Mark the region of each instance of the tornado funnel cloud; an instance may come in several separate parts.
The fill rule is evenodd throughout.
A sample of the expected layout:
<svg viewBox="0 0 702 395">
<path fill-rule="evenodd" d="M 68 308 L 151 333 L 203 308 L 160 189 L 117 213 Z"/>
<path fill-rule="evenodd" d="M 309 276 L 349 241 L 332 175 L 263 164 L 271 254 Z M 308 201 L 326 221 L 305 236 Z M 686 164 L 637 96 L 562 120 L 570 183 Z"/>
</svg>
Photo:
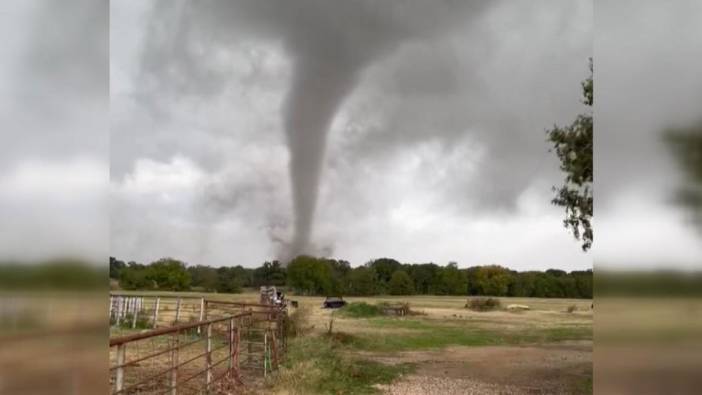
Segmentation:
<svg viewBox="0 0 702 395">
<path fill-rule="evenodd" d="M 293 81 L 287 99 L 285 121 L 286 134 L 290 156 L 290 173 L 294 210 L 294 234 L 288 250 L 283 255 L 285 260 L 304 253 L 312 253 L 310 244 L 313 222 L 319 194 L 319 187 L 326 148 L 328 131 L 338 108 L 354 85 L 355 73 L 347 68 L 319 60 L 299 59 L 294 63 Z"/>
</svg>

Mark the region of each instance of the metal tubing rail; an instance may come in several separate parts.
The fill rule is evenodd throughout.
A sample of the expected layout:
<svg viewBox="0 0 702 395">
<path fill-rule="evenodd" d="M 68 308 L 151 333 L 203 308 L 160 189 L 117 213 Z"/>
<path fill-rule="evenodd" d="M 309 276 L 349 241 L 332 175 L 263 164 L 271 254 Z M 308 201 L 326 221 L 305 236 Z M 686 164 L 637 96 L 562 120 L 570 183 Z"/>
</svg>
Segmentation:
<svg viewBox="0 0 702 395">
<path fill-rule="evenodd" d="M 120 293 L 110 292 L 109 297 L 133 297 L 154 298 L 158 297 L 163 298 L 170 298 L 175 299 L 179 298 L 184 299 L 203 299 L 203 296 L 187 295 L 160 294 L 152 293 Z"/>
<path fill-rule="evenodd" d="M 284 308 L 277 306 L 265 304 L 255 303 L 243 302 L 225 301 L 206 299 L 205 300 L 206 303 L 218 304 L 231 305 L 246 308 L 246 307 L 263 308 L 275 311 L 280 311 L 284 310 Z"/>
<path fill-rule="evenodd" d="M 146 332 L 123 336 L 110 339 L 109 347 L 111 347 L 135 341 L 149 338 L 157 336 L 179 332 L 185 330 L 199 327 L 205 325 L 227 321 L 233 319 L 240 318 L 252 315 L 252 312 L 245 312 L 235 315 L 203 321 L 197 321 L 192 323 L 184 324 L 163 328 L 151 330 Z"/>
<path fill-rule="evenodd" d="M 120 368 L 127 367 L 151 358 L 155 358 L 156 357 L 167 353 L 176 350 L 180 350 L 194 344 L 206 341 L 206 338 L 201 338 L 187 343 L 181 344 L 177 346 L 168 348 L 164 350 L 136 359 L 129 361 L 122 365 L 118 365 L 110 367 L 110 371 Z"/>
</svg>

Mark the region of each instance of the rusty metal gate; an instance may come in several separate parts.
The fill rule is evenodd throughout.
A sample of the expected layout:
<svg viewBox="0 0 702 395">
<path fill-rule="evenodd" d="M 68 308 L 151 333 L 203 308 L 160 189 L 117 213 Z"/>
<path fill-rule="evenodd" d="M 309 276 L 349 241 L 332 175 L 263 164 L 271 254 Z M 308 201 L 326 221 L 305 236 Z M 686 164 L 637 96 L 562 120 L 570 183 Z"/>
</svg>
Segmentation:
<svg viewBox="0 0 702 395">
<path fill-rule="evenodd" d="M 215 318 L 118 337 L 110 340 L 110 377 L 112 394 L 169 394 L 214 393 L 226 392 L 228 388 L 242 384 L 242 377 L 261 374 L 265 376 L 277 368 L 283 357 L 285 350 L 284 311 L 246 311 L 238 314 Z"/>
</svg>

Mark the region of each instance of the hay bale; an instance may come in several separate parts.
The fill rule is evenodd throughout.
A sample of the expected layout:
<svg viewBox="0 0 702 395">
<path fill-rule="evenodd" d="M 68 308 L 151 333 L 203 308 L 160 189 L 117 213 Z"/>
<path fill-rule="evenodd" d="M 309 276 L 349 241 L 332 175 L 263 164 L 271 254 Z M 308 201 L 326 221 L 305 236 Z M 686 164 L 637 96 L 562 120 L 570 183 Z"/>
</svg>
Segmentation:
<svg viewBox="0 0 702 395">
<path fill-rule="evenodd" d="M 530 310 L 530 307 L 526 305 L 516 304 L 511 304 L 507 306 L 508 311 L 509 310 L 516 311 L 521 311 Z"/>
</svg>

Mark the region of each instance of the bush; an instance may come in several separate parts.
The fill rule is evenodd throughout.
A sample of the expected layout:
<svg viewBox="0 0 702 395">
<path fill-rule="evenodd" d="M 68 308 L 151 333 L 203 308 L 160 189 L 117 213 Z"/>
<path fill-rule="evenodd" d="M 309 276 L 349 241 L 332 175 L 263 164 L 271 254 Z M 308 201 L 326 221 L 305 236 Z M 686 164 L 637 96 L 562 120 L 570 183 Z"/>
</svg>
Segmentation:
<svg viewBox="0 0 702 395">
<path fill-rule="evenodd" d="M 348 304 L 339 310 L 341 314 L 349 317 L 358 318 L 363 318 L 379 316 L 383 315 L 383 310 L 381 306 L 373 305 L 363 302 L 354 302 L 349 304 Z"/>
<path fill-rule="evenodd" d="M 472 298 L 468 300 L 465 307 L 470 309 L 474 311 L 478 311 L 482 312 L 495 310 L 501 307 L 501 303 L 499 299 L 493 298 L 487 297 L 489 298 Z"/>
<path fill-rule="evenodd" d="M 338 347 L 343 344 L 338 341 L 339 333 L 328 336 L 309 336 L 293 339 L 289 343 L 286 358 L 273 383 L 273 393 L 312 394 L 370 394 L 378 392 L 376 384 L 389 384 L 402 375 L 409 373 L 413 370 L 413 366 L 409 364 L 400 364 L 386 365 L 380 362 L 349 357 L 344 352 L 339 352 Z M 341 341 L 349 340 L 344 336 Z"/>
<path fill-rule="evenodd" d="M 151 319 L 153 317 L 153 313 L 149 312 L 141 312 L 137 317 L 134 329 L 153 329 L 153 323 Z M 125 329 L 132 329 L 133 319 L 134 318 L 133 313 L 126 313 L 120 320 L 120 328 Z M 116 318 L 112 317 L 110 320 L 110 325 L 116 325 Z"/>
<path fill-rule="evenodd" d="M 572 313 L 577 310 L 577 306 L 573 304 L 573 305 L 568 306 L 567 311 L 568 313 Z"/>
<path fill-rule="evenodd" d="M 286 321 L 286 331 L 288 335 L 293 337 L 296 336 L 301 335 L 308 329 L 309 319 L 311 312 L 309 306 L 302 305 L 289 315 Z"/>
</svg>

